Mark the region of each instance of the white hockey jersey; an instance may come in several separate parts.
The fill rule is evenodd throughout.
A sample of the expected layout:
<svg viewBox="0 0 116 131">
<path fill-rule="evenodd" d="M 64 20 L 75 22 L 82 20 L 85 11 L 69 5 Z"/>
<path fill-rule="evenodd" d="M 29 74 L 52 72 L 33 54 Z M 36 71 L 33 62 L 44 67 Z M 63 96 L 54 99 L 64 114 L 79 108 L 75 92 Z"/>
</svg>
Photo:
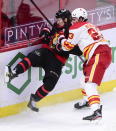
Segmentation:
<svg viewBox="0 0 116 131">
<path fill-rule="evenodd" d="M 96 48 L 100 45 L 104 44 L 108 44 L 108 41 L 104 39 L 103 35 L 101 33 L 98 28 L 91 24 L 87 22 L 79 22 L 74 24 L 70 27 L 69 32 L 69 37 L 68 39 L 64 39 L 61 41 L 62 47 L 63 50 L 67 51 L 71 50 L 74 46 L 78 44 L 78 45 L 83 53 L 84 57 L 88 60 L 93 54 Z"/>
</svg>

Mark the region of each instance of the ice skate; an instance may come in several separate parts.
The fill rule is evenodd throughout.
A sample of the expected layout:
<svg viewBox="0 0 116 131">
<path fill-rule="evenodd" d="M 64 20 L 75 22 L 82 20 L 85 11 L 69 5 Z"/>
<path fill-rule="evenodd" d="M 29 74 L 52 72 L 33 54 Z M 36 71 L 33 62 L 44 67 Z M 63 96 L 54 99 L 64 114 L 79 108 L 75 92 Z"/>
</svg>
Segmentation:
<svg viewBox="0 0 116 131">
<path fill-rule="evenodd" d="M 5 66 L 5 82 L 8 83 L 9 82 L 16 77 L 18 77 L 18 75 L 14 72 L 12 72 L 11 68 L 8 64 L 8 66 Z"/>
<path fill-rule="evenodd" d="M 79 102 L 75 104 L 74 103 L 74 108 L 78 109 L 82 109 L 86 107 L 89 107 L 89 105 L 87 101 L 83 101 L 85 102 Z"/>
<path fill-rule="evenodd" d="M 96 112 L 95 110 L 93 114 L 89 116 L 83 117 L 83 120 L 87 120 L 91 121 L 101 119 L 102 117 L 102 106 L 101 104 L 100 109 L 97 109 Z"/>
<path fill-rule="evenodd" d="M 38 112 L 39 110 L 36 106 L 36 102 L 34 98 L 34 94 L 31 94 L 29 102 L 27 106 L 28 107 L 33 111 Z"/>
</svg>

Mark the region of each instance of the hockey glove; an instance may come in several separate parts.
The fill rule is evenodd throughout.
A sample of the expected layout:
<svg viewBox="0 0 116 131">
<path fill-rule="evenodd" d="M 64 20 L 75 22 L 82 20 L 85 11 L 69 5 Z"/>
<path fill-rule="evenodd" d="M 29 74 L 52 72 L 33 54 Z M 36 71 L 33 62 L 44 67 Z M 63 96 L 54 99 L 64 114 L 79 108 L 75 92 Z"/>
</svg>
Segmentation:
<svg viewBox="0 0 116 131">
<path fill-rule="evenodd" d="M 50 29 L 48 28 L 43 28 L 39 35 L 39 36 L 43 43 L 48 44 L 49 43 L 51 38 L 50 35 Z"/>
<path fill-rule="evenodd" d="M 73 49 L 69 51 L 69 54 L 78 55 L 76 56 L 81 56 L 83 53 L 80 49 L 78 45 L 75 45 Z"/>
<path fill-rule="evenodd" d="M 61 44 L 57 43 L 55 47 L 55 48 L 58 52 L 62 51 Z"/>
<path fill-rule="evenodd" d="M 55 48 L 58 52 L 63 51 L 62 48 L 61 42 L 60 39 L 64 39 L 64 36 L 63 35 L 59 36 L 59 35 L 53 40 L 53 44 Z"/>
<path fill-rule="evenodd" d="M 58 48 L 60 52 L 61 50 L 67 52 L 69 53 L 67 54 L 73 54 L 74 55 L 81 56 L 83 53 L 80 49 L 78 45 L 76 45 L 70 50 L 66 50 L 68 51 L 63 50 L 61 43 L 63 39 L 65 39 L 64 35 L 60 35 L 62 36 L 59 36 L 58 41 Z"/>
</svg>

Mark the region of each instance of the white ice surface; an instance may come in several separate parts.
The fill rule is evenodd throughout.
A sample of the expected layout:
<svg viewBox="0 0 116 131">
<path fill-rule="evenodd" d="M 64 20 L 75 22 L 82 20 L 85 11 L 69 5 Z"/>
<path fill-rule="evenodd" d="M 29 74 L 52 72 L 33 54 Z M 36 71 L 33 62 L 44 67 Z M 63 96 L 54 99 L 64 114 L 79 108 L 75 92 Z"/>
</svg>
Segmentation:
<svg viewBox="0 0 116 131">
<path fill-rule="evenodd" d="M 103 106 L 103 119 L 98 122 L 90 122 L 84 121 L 83 122 L 82 117 L 88 114 L 90 110 L 91 109 L 75 110 L 73 107 L 74 103 L 78 101 L 67 102 L 69 103 L 67 103 L 59 104 L 47 107 L 41 108 L 40 107 L 40 111 L 38 113 L 30 111 L 29 109 L 17 115 L 12 116 L 0 119 L 0 131 L 44 131 L 116 131 L 116 91 L 112 92 L 101 95 L 101 98 Z"/>
</svg>

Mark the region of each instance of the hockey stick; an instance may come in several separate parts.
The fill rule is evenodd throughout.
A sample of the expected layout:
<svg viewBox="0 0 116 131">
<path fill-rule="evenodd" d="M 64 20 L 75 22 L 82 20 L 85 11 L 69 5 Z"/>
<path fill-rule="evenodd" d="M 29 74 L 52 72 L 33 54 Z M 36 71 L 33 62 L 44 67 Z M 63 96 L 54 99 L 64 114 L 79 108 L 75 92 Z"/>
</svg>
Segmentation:
<svg viewBox="0 0 116 131">
<path fill-rule="evenodd" d="M 33 0 L 30 0 L 31 2 L 35 7 L 42 16 L 46 19 L 49 24 L 53 27 L 53 24 L 51 22 L 41 10 L 36 4 Z M 86 61 L 80 56 L 78 56 L 83 63 Z"/>
<path fill-rule="evenodd" d="M 50 21 L 41 10 L 36 4 L 33 0 L 30 0 L 31 2 L 39 12 L 47 21 L 52 27 L 53 25 Z"/>
</svg>

